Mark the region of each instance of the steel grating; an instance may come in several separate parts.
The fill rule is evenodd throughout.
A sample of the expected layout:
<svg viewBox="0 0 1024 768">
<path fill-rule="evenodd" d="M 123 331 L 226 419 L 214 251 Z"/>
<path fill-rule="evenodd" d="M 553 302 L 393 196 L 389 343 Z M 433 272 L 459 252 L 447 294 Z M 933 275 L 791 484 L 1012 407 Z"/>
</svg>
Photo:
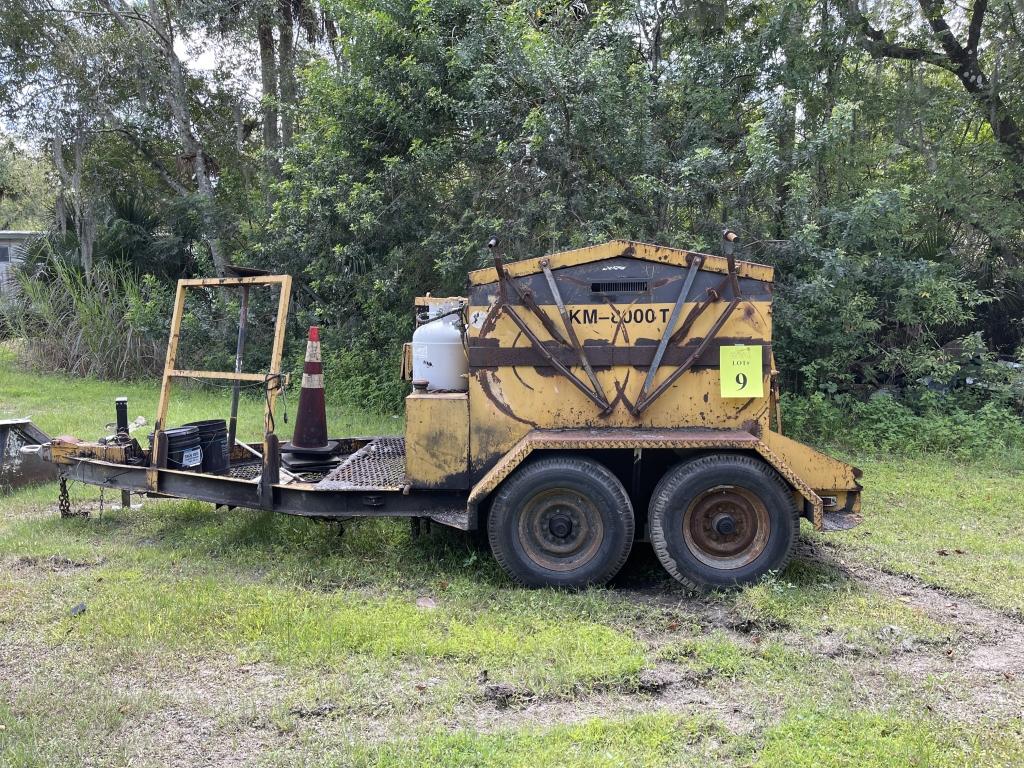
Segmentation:
<svg viewBox="0 0 1024 768">
<path fill-rule="evenodd" d="M 259 479 L 262 473 L 262 461 L 254 461 L 256 462 L 238 463 L 232 464 L 228 475 L 233 478 L 251 481 L 255 481 Z M 292 475 L 304 482 L 309 482 L 313 483 L 318 482 L 325 477 L 328 473 L 324 471 L 315 471 L 307 472 L 303 471 L 287 470 L 288 474 Z"/>
<path fill-rule="evenodd" d="M 405 484 L 405 442 L 403 437 L 381 437 L 373 440 L 355 452 L 317 483 L 317 488 L 325 490 L 400 490 Z"/>
<path fill-rule="evenodd" d="M 256 461 L 254 462 L 240 463 L 232 464 L 229 471 L 229 476 L 236 479 L 253 480 L 258 479 L 262 473 L 262 461 Z"/>
</svg>

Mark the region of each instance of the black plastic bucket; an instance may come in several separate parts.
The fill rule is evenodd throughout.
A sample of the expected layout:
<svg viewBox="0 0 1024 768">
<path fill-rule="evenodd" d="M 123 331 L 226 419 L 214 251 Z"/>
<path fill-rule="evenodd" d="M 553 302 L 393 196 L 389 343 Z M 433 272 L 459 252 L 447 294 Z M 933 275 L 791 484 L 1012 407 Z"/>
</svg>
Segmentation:
<svg viewBox="0 0 1024 768">
<path fill-rule="evenodd" d="M 200 439 L 199 430 L 194 426 L 184 426 L 166 430 L 164 433 L 167 438 L 167 468 L 193 471 L 197 471 L 201 468 L 203 461 L 203 452 Z"/>
<path fill-rule="evenodd" d="M 194 422 L 184 425 L 186 427 L 193 427 L 197 429 L 202 451 L 202 472 L 212 474 L 222 474 L 227 472 L 229 468 L 229 458 L 227 442 L 227 432 L 226 421 L 214 419 Z"/>
</svg>

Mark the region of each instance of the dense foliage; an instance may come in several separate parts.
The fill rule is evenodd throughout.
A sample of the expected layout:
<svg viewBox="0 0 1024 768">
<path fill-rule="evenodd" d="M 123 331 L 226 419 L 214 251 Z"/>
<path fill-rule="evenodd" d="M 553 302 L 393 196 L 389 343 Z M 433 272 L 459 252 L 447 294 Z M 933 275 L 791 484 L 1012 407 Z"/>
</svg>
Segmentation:
<svg viewBox="0 0 1024 768">
<path fill-rule="evenodd" d="M 486 237 L 498 233 L 510 259 L 620 236 L 714 251 L 724 225 L 743 235 L 743 257 L 777 266 L 776 353 L 788 391 L 832 398 L 808 401 L 805 421 L 824 402 L 844 412 L 881 390 L 918 417 L 933 408 L 924 392 L 939 389 L 963 410 L 1020 408 L 1019 390 L 961 386 L 966 364 L 1019 357 L 1024 336 L 1024 142 L 1017 127 L 1024 118 L 1021 8 L 976 0 L 965 12 L 934 0 L 728 2 L 552 2 L 548 0 L 384 0 L 222 4 L 141 4 L 83 0 L 67 5 L 90 13 L 48 16 L 27 0 L 16 0 L 0 36 L 0 69 L 7 89 L 38 110 L 11 123 L 28 141 L 49 149 L 69 230 L 94 244 L 80 267 L 125 258 L 141 273 L 216 272 L 229 260 L 293 272 L 298 278 L 296 334 L 307 321 L 326 326 L 327 367 L 336 396 L 389 411 L 399 404 L 398 348 L 411 331 L 410 299 L 421 292 L 459 292 L 467 269 L 484 264 Z M 139 230 L 152 236 L 127 240 L 106 222 L 121 200 L 144 200 L 154 213 Z M 221 51 L 219 65 L 202 71 L 152 29 Z M 1014 370 L 986 363 L 987 382 Z"/>
<path fill-rule="evenodd" d="M 4 313 L 12 334 L 20 343 L 20 349 L 30 364 L 42 371 L 65 371 L 74 375 L 110 378 L 131 378 L 161 373 L 164 359 L 159 337 L 166 334 L 165 309 L 167 304 L 165 290 L 152 275 L 140 280 L 130 271 L 119 270 L 111 264 L 98 265 L 93 271 L 91 280 L 87 282 L 81 272 L 55 258 L 40 266 L 46 273 L 22 274 L 17 283 L 22 301 L 12 303 Z"/>
</svg>

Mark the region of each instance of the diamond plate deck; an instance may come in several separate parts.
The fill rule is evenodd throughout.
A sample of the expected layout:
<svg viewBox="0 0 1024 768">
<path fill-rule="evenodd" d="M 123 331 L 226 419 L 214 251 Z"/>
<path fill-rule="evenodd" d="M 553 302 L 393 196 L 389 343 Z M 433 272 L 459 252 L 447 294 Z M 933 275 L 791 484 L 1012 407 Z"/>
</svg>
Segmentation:
<svg viewBox="0 0 1024 768">
<path fill-rule="evenodd" d="M 401 490 L 405 484 L 405 442 L 403 437 L 382 437 L 375 439 L 354 453 L 316 484 L 317 489 L 328 490 Z"/>
</svg>

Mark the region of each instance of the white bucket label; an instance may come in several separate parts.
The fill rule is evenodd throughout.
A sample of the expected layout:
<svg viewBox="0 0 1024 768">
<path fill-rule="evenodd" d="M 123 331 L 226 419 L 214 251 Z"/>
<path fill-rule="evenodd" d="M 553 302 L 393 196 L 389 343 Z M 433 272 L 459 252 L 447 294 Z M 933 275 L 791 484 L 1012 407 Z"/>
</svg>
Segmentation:
<svg viewBox="0 0 1024 768">
<path fill-rule="evenodd" d="M 184 467 L 189 467 L 201 465 L 202 460 L 202 451 L 201 447 L 197 447 L 188 449 L 183 452 L 181 464 Z"/>
</svg>

